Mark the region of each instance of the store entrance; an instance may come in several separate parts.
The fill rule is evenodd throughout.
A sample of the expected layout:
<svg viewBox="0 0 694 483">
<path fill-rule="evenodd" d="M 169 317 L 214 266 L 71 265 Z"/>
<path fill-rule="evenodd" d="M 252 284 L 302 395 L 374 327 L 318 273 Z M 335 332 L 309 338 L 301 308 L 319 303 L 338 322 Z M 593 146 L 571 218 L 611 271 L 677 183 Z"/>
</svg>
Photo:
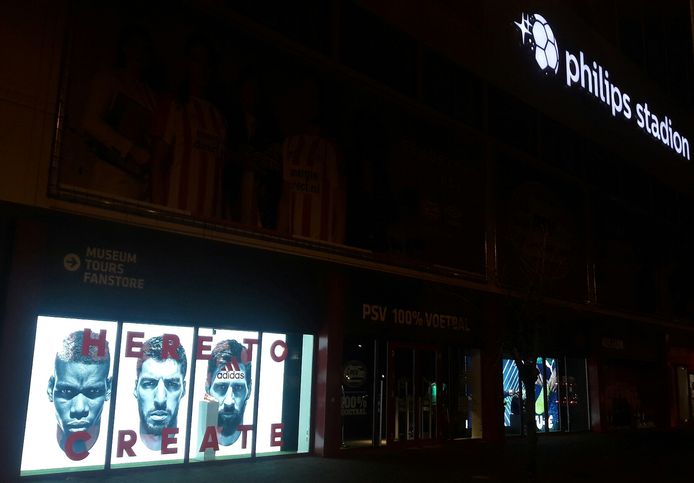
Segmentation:
<svg viewBox="0 0 694 483">
<path fill-rule="evenodd" d="M 435 441 L 439 432 L 438 390 L 440 351 L 434 346 L 388 342 L 388 423 L 387 444 L 400 445 L 415 445 Z"/>
</svg>

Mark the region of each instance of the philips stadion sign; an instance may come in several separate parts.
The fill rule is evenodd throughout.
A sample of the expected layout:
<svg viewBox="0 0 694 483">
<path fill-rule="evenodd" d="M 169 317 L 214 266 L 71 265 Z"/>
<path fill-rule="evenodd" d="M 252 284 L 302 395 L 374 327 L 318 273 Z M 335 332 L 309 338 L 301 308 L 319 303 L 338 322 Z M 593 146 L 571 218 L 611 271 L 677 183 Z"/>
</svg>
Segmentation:
<svg viewBox="0 0 694 483">
<path fill-rule="evenodd" d="M 590 59 L 580 50 L 577 55 L 565 49 L 563 65 L 566 85 L 586 90 L 602 103 L 610 107 L 613 117 L 623 116 L 627 121 L 634 118 L 638 127 L 670 149 L 690 161 L 690 148 L 688 139 L 672 128 L 672 120 L 667 116 L 660 116 L 651 111 L 647 102 L 633 104 L 630 95 L 611 80 L 607 69 Z M 562 64 L 561 51 L 554 33 L 547 20 L 541 14 L 527 14 L 523 13 L 520 22 L 513 22 L 521 33 L 522 44 L 532 52 L 539 68 L 548 76 L 558 74 Z"/>
</svg>

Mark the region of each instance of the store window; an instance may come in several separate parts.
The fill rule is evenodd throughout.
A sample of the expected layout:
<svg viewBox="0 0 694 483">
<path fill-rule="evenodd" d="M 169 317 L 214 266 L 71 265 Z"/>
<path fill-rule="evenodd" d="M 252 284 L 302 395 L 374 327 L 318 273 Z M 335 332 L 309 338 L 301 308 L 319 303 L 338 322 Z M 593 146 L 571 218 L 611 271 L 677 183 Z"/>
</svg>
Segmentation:
<svg viewBox="0 0 694 483">
<path fill-rule="evenodd" d="M 124 323 L 121 331 L 118 375 L 116 379 L 114 422 L 111 444 L 115 451 L 111 451 L 111 467 L 120 467 L 167 463 L 182 463 L 184 459 L 183 444 L 187 438 L 187 429 L 189 399 L 188 395 L 191 388 L 191 364 L 193 360 L 193 347 L 194 331 L 192 327 L 180 327 Z"/>
<path fill-rule="evenodd" d="M 98 470 L 105 467 L 108 437 L 108 424 L 111 412 L 111 399 L 113 391 L 113 375 L 117 334 L 117 322 L 111 321 L 75 320 L 39 316 L 37 324 L 30 385 L 21 467 L 21 475 L 28 475 L 70 471 Z M 97 344 L 87 346 L 87 352 L 83 353 L 85 334 L 88 342 L 92 334 L 99 339 Z"/>
<path fill-rule="evenodd" d="M 70 47 L 63 70 L 60 117 L 55 135 L 56 158 L 51 165 L 50 196 L 195 227 L 204 222 L 210 230 L 302 244 L 319 250 L 368 249 L 376 260 L 388 252 L 387 263 L 410 260 L 430 270 L 463 270 L 481 274 L 485 272 L 485 142 L 475 132 L 463 132 L 439 116 L 424 116 L 401 96 L 383 96 L 384 89 L 415 97 L 421 61 L 416 41 L 372 13 L 348 1 L 334 13 L 333 2 L 314 1 L 308 16 L 289 5 L 270 11 L 251 2 L 218 3 L 211 9 L 162 9 L 145 3 L 137 11 L 106 2 L 79 5 L 71 17 Z M 483 81 L 438 56 L 422 77 L 424 101 L 473 126 L 482 127 Z M 311 49 L 334 53 L 342 68 L 295 49 L 297 41 Z M 438 93 L 450 84 L 453 91 Z"/>
<path fill-rule="evenodd" d="M 538 428 L 542 430 L 545 425 L 547 431 L 554 432 L 559 431 L 561 421 L 558 408 L 559 408 L 558 373 L 557 360 L 553 358 L 545 358 L 542 362 L 542 368 L 538 370 L 542 376 L 536 383 L 536 394 L 539 387 L 540 393 L 536 398 L 536 409 L 539 404 L 544 406 L 544 410 L 540 411 L 536 410 L 536 421 L 539 416 L 538 424 Z"/>
<path fill-rule="evenodd" d="M 525 430 L 524 424 L 527 417 L 534 417 L 538 433 L 553 432 L 585 431 L 589 429 L 589 414 L 586 369 L 585 359 L 571 358 L 537 357 L 536 362 L 536 372 L 537 376 L 531 397 L 529 396 L 520 379 L 517 366 L 514 359 L 502 359 L 503 380 L 504 424 L 507 434 L 512 435 L 524 434 Z"/>
<path fill-rule="evenodd" d="M 203 346 L 210 348 L 209 359 L 199 359 L 196 363 L 195 402 L 192 409 L 192 436 L 189 456 L 192 461 L 204 461 L 215 456 L 213 437 L 206 429 L 211 426 L 216 426 L 217 458 L 239 458 L 251 456 L 254 435 L 246 430 L 252 425 L 257 391 L 257 373 L 259 332 L 250 332 L 207 329 L 201 328 L 198 333 L 198 339 Z M 211 403 L 207 395 L 212 395 L 223 408 L 218 411 L 214 411 L 215 402 Z M 231 363 L 231 372 L 226 365 Z"/>
<path fill-rule="evenodd" d="M 341 412 L 342 448 L 374 447 L 387 445 L 406 446 L 425 444 L 445 440 L 482 437 L 482 430 L 480 364 L 480 351 L 465 348 L 404 341 L 382 340 L 351 336 L 346 338 L 343 351 L 342 407 Z"/>
<path fill-rule="evenodd" d="M 447 439 L 477 438 L 482 436 L 481 425 L 482 418 L 481 409 L 480 352 L 476 350 L 470 350 L 451 346 L 448 350 L 447 365 L 448 371 L 444 378 L 448 383 L 442 381 L 441 390 L 441 402 Z"/>
<path fill-rule="evenodd" d="M 586 360 L 582 358 L 577 358 L 565 357 L 560 365 L 559 405 L 561 421 L 564 421 L 563 431 L 586 431 L 590 430 L 590 418 L 589 397 L 587 381 L 587 371 Z"/>
<path fill-rule="evenodd" d="M 522 383 L 521 383 L 517 367 L 513 359 L 503 359 L 503 386 L 504 408 L 504 424 L 507 434 L 522 434 L 522 428 L 521 423 L 522 401 L 525 399 L 521 389 Z"/>
<path fill-rule="evenodd" d="M 379 350 L 384 351 L 374 339 L 353 337 L 349 337 L 344 343 L 343 356 L 341 394 L 342 398 L 341 409 L 342 447 L 349 448 L 379 446 L 386 443 L 385 438 L 386 423 L 384 414 L 385 402 L 386 365 L 381 360 L 386 353 L 379 354 Z"/>
<path fill-rule="evenodd" d="M 310 445 L 310 412 L 314 341 L 313 335 L 75 319 L 39 316 L 37 324 L 21 469 L 21 476 L 64 472 L 253 457 L 283 453 L 308 453 Z"/>
</svg>

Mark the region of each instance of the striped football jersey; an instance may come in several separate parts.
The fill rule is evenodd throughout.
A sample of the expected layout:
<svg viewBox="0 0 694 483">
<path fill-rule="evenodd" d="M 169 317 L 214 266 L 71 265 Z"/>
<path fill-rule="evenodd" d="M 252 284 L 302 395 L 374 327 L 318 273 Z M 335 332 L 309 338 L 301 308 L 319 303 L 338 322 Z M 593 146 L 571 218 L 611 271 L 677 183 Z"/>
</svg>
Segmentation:
<svg viewBox="0 0 694 483">
<path fill-rule="evenodd" d="M 167 184 L 167 206 L 178 209 L 188 211 L 194 216 L 206 218 L 221 216 L 221 205 L 222 175 L 226 137 L 226 128 L 222 117 L 218 110 L 208 101 L 192 96 L 185 104 L 171 100 L 165 108 L 162 124 L 164 128 L 161 138 L 170 147 L 171 157 L 169 165 Z"/>
<path fill-rule="evenodd" d="M 340 213 L 342 207 L 340 191 L 337 148 L 332 141 L 316 135 L 294 135 L 286 138 L 283 144 L 282 152 L 284 185 L 286 191 L 283 196 L 285 207 L 285 224 L 289 234 L 332 242 L 341 243 L 339 226 L 341 218 Z"/>
</svg>

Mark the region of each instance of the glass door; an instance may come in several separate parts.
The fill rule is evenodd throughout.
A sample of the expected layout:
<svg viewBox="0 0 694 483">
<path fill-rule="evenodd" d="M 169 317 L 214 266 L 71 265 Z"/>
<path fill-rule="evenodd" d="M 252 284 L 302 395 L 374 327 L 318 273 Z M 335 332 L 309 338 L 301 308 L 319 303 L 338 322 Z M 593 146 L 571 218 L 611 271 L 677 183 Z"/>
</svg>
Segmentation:
<svg viewBox="0 0 694 483">
<path fill-rule="evenodd" d="M 388 444 L 414 444 L 437 439 L 438 429 L 438 406 L 437 366 L 440 352 L 435 347 L 409 344 L 389 343 L 388 348 L 388 397 L 389 401 L 388 422 Z"/>
</svg>

